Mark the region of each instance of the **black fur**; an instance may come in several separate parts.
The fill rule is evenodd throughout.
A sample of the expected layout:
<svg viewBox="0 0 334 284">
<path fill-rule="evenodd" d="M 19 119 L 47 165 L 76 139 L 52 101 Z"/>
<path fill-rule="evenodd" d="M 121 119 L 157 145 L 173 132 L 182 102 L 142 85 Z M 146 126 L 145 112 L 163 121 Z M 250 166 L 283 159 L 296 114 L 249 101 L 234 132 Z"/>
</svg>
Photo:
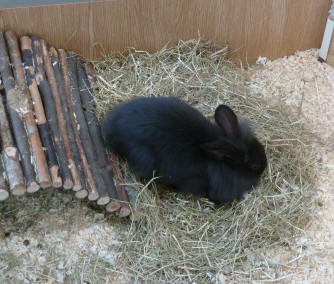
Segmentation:
<svg viewBox="0 0 334 284">
<path fill-rule="evenodd" d="M 106 117 L 103 124 L 103 134 L 107 145 L 114 153 L 127 160 L 130 167 L 137 175 L 147 178 L 158 176 L 158 182 L 171 187 L 176 191 L 192 193 L 196 195 L 206 197 L 217 203 L 223 203 L 238 198 L 255 186 L 267 163 L 264 148 L 254 136 L 247 125 L 239 122 L 235 114 L 228 106 L 220 105 L 215 112 L 216 125 L 209 122 L 201 113 L 177 98 L 167 97 L 159 97 L 157 98 L 139 98 L 116 106 Z"/>
</svg>

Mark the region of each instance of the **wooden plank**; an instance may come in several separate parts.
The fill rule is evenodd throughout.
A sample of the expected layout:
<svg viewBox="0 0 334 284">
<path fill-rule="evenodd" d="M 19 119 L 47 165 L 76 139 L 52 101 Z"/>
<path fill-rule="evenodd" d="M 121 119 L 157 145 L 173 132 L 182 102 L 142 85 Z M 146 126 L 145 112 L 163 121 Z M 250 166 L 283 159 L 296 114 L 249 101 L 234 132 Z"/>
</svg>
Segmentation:
<svg viewBox="0 0 334 284">
<path fill-rule="evenodd" d="M 180 39 L 185 40 L 198 37 L 199 32 L 203 39 L 211 39 L 219 44 L 229 43 L 232 50 L 236 50 L 235 55 L 251 62 L 261 55 L 272 59 L 291 54 L 296 51 L 320 46 L 331 0 L 187 0 L 144 0 L 140 1 L 126 0 L 116 0 L 91 3 L 82 3 L 6 9 L 0 10 L 0 28 L 4 30 L 12 29 L 20 35 L 33 33 L 43 38 L 54 46 L 76 52 L 89 59 L 101 58 L 102 54 L 114 51 L 123 51 L 128 47 L 134 47 L 138 49 L 153 51 L 160 49 L 167 43 L 174 44 Z"/>
<path fill-rule="evenodd" d="M 332 36 L 331 42 L 329 48 L 326 62 L 330 65 L 334 67 L 334 36 Z"/>
<path fill-rule="evenodd" d="M 101 0 L 1 0 L 0 7 L 1 8 L 23 7 L 34 6 L 38 6 L 43 5 L 71 3 L 86 2 L 90 2 L 99 1 Z"/>
<path fill-rule="evenodd" d="M 334 32 L 332 32 L 332 34 L 329 45 L 328 52 L 326 60 L 326 62 L 330 65 L 334 67 Z M 334 21 L 334 17 L 332 13 L 331 14 L 328 19 L 330 21 Z M 334 6 L 334 1 L 332 6 L 333 8 Z"/>
</svg>

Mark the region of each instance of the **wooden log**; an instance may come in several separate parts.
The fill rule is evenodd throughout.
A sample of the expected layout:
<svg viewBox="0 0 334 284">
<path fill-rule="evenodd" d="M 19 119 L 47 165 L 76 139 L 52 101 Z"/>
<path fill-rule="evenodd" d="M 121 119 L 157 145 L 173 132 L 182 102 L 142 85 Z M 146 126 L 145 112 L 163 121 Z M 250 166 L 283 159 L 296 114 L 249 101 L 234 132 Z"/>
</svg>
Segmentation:
<svg viewBox="0 0 334 284">
<path fill-rule="evenodd" d="M 62 185 L 62 180 L 60 176 L 58 162 L 52 138 L 50 129 L 47 121 L 41 97 L 39 91 L 35 76 L 35 73 L 33 63 L 33 56 L 30 37 L 24 36 L 20 39 L 22 55 L 24 65 L 26 80 L 30 93 L 35 114 L 36 118 L 36 121 L 42 142 L 43 146 L 46 150 L 46 156 L 52 182 L 52 187 L 56 188 L 60 188 Z"/>
<path fill-rule="evenodd" d="M 0 96 L 0 133 L 2 144 L 2 149 L 1 154 L 7 179 L 9 186 L 9 191 L 14 195 L 23 195 L 26 191 L 24 180 L 23 172 L 20 164 L 18 155 L 18 151 L 16 147 L 14 147 L 14 143 L 12 135 L 8 121 L 6 111 L 2 100 L 2 96 Z"/>
<path fill-rule="evenodd" d="M 98 158 L 95 151 L 89 131 L 87 123 L 82 107 L 79 90 L 77 74 L 77 70 L 76 57 L 68 54 L 67 56 L 67 60 L 69 76 L 71 88 L 71 98 L 74 112 L 79 130 L 80 137 L 83 144 L 88 161 L 91 167 L 91 169 L 99 195 L 97 202 L 100 205 L 105 205 L 109 203 L 110 199 L 109 195 L 107 191 L 107 187 L 103 178 L 102 171 L 97 161 Z"/>
<path fill-rule="evenodd" d="M 117 190 L 118 196 L 123 202 L 122 207 L 120 211 L 120 217 L 125 217 L 131 214 L 131 210 L 129 202 L 129 199 L 126 190 L 124 186 L 124 179 L 121 171 L 119 167 L 119 164 L 118 159 L 114 154 L 110 153 L 109 153 L 108 157 L 107 166 L 109 173 L 110 171 L 110 176 L 112 176 L 116 175 L 116 178 L 118 182 Z M 85 67 L 86 73 L 86 74 L 90 76 L 91 82 L 92 80 L 95 84 L 97 81 L 97 75 L 95 71 L 94 67 L 91 63 L 87 63 Z M 112 206 L 111 207 L 109 203 L 106 208 L 108 212 Z M 89 81 L 89 77 L 87 75 L 87 85 L 90 85 Z M 83 99 L 83 100 L 88 101 L 87 99 Z"/>
<path fill-rule="evenodd" d="M 11 61 L 13 65 L 14 75 L 16 81 L 21 91 L 22 99 L 26 101 L 27 111 L 26 115 L 24 116 L 28 137 L 31 147 L 32 157 L 36 172 L 38 182 L 42 188 L 47 188 L 51 186 L 51 180 L 47 166 L 45 154 L 42 147 L 42 144 L 32 109 L 32 105 L 29 91 L 27 87 L 24 70 L 23 66 L 17 38 L 14 32 L 9 31 L 5 34 L 9 50 Z M 29 192 L 29 187 L 27 188 L 28 192 Z"/>
<path fill-rule="evenodd" d="M 6 110 L 3 101 L 3 97 L 4 96 L 0 95 L 0 129 L 1 143 L 2 149 L 5 149 L 7 147 L 14 147 L 14 140 L 11 132 L 10 127 L 8 120 Z"/>
<path fill-rule="evenodd" d="M 71 120 L 68 109 L 63 81 L 57 51 L 54 47 L 50 47 L 49 52 L 51 59 L 51 63 L 54 71 L 57 84 L 60 94 L 60 98 L 61 106 L 63 114 L 65 120 L 66 130 L 69 140 L 70 144 L 70 148 L 76 169 L 79 179 L 74 178 L 74 183 L 73 190 L 76 191 L 82 190 L 86 187 L 86 183 L 85 176 L 83 171 L 79 153 L 76 143 L 71 123 Z M 82 191 L 81 194 L 82 197 Z"/>
<path fill-rule="evenodd" d="M 39 186 L 36 182 L 36 177 L 35 173 L 34 168 L 31 162 L 32 158 L 26 132 L 23 121 L 23 116 L 26 114 L 27 110 L 26 102 L 21 98 L 21 91 L 17 87 L 14 80 L 10 66 L 4 37 L 2 31 L 0 34 L 0 71 L 3 82 L 4 87 L 6 96 L 6 103 L 8 111 L 9 117 L 13 132 L 16 144 L 18 148 L 21 160 L 24 175 L 27 187 L 27 191 L 33 192 L 39 189 Z"/>
<path fill-rule="evenodd" d="M 65 150 L 62 138 L 60 134 L 59 127 L 57 123 L 57 113 L 51 89 L 48 81 L 47 81 L 40 39 L 36 36 L 32 36 L 31 38 L 33 54 L 36 77 L 36 79 L 42 98 L 45 112 L 51 131 L 60 168 L 60 173 L 62 177 L 64 189 L 70 189 L 73 187 L 73 183 L 70 171 L 67 162 Z"/>
<path fill-rule="evenodd" d="M 2 157 L 0 155 L 0 201 L 4 201 L 5 200 L 9 197 L 8 186 L 6 179 L 6 174 L 5 169 L 3 163 Z"/>
<path fill-rule="evenodd" d="M 82 189 L 80 190 L 75 192 L 75 197 L 79 199 L 83 199 L 87 197 L 88 195 L 88 193 L 86 189 Z"/>
<path fill-rule="evenodd" d="M 85 64 L 85 68 L 87 77 L 88 84 L 87 85 L 91 86 L 90 82 L 96 83 L 97 81 L 97 75 L 94 68 L 93 64 L 89 62 L 89 63 Z M 118 175 L 119 173 L 119 177 L 118 182 L 120 179 L 124 181 L 123 177 L 118 165 L 117 164 L 118 170 L 114 169 L 112 162 L 110 153 L 107 155 L 109 156 L 107 160 L 107 169 L 109 174 L 112 179 L 117 171 Z M 106 210 L 110 212 L 117 211 L 121 208 L 120 203 L 118 204 L 113 204 L 111 203 L 106 206 Z M 130 214 L 128 209 L 130 208 L 126 206 L 127 207 L 121 211 L 123 212 L 119 215 L 125 215 Z M 117 186 L 116 191 L 118 192 L 123 190 L 124 189 L 125 191 L 125 188 L 118 188 Z M 104 140 L 103 143 L 104 145 Z M 126 191 L 125 194 L 126 196 Z"/>
<path fill-rule="evenodd" d="M 115 212 L 120 210 L 121 206 L 120 202 L 112 201 L 105 206 L 107 212 Z"/>
<path fill-rule="evenodd" d="M 112 200 L 110 204 L 108 204 L 108 211 L 112 209 L 120 206 L 118 199 L 116 188 L 113 179 L 113 171 L 108 169 L 108 160 L 107 156 L 106 149 L 102 136 L 100 127 L 96 116 L 93 96 L 92 95 L 89 81 L 83 63 L 80 59 L 77 59 L 77 71 L 80 97 L 83 109 L 89 132 L 97 159 L 97 163 L 106 186 L 106 189 L 108 194 Z"/>
<path fill-rule="evenodd" d="M 86 85 L 89 86 L 89 91 L 91 87 L 90 81 L 93 81 L 93 83 L 97 83 L 97 76 L 94 67 L 92 63 L 89 62 L 85 64 L 85 75 L 84 77 Z M 121 206 L 120 202 L 112 200 L 106 207 L 106 210 L 109 212 L 119 211 L 121 207 Z M 89 105 L 89 101 L 94 101 L 89 97 L 90 93 L 88 94 L 84 94 L 82 97 L 84 107 L 91 113 L 93 112 L 91 107 L 85 105 Z M 108 176 L 107 178 L 111 178 L 113 181 L 114 173 L 113 168 L 111 164 L 109 159 L 107 159 L 106 164 L 106 165 Z M 101 142 L 102 133 L 101 135 L 101 128 L 100 130 L 100 134 L 96 137 L 99 137 L 96 139 L 100 139 L 99 142 L 94 142 L 97 143 L 105 145 L 104 144 L 103 138 Z M 94 119 L 87 119 L 93 121 L 95 120 L 95 124 L 99 124 L 97 122 L 96 115 Z M 125 208 L 125 213 L 123 212 L 124 208 L 121 213 L 126 215 L 127 210 Z M 116 196 L 117 194 L 117 188 L 116 190 Z M 103 146 L 104 148 L 105 150 L 105 146 Z M 118 195 L 117 198 L 118 200 Z"/>
<path fill-rule="evenodd" d="M 4 163 L 6 166 L 6 173 L 8 178 L 10 191 L 12 195 L 23 195 L 26 191 L 24 184 L 23 174 L 24 173 L 20 172 L 21 168 L 19 165 L 19 153 L 16 147 L 7 147 L 3 150 L 2 157 L 4 159 Z"/>
<path fill-rule="evenodd" d="M 119 211 L 119 216 L 122 217 L 126 217 L 130 215 L 131 214 L 131 210 L 127 194 L 124 186 L 125 182 L 121 171 L 119 165 L 118 157 L 113 153 L 109 151 L 109 159 L 110 159 L 114 174 L 116 177 L 118 183 L 117 188 L 116 186 L 119 199 L 123 202 L 121 202 L 121 207 Z"/>
<path fill-rule="evenodd" d="M 81 140 L 78 128 L 74 114 L 71 96 L 71 88 L 66 56 L 66 51 L 59 49 L 58 53 L 61 64 L 61 69 L 63 78 L 63 82 L 65 91 L 65 95 L 69 113 L 71 119 L 71 123 L 76 143 L 79 153 L 84 173 L 86 178 L 88 190 L 88 200 L 98 200 L 99 196 L 93 176 L 89 165 L 87 159 L 83 144 Z"/>
<path fill-rule="evenodd" d="M 57 114 L 57 121 L 61 137 L 63 141 L 67 160 L 69 169 L 72 177 L 73 183 L 73 187 L 72 185 L 73 190 L 77 191 L 82 189 L 80 177 L 77 168 L 75 164 L 70 142 L 67 130 L 66 123 L 62 106 L 60 92 L 64 92 L 63 87 L 61 90 L 62 85 L 62 81 L 59 81 L 60 78 L 58 77 L 58 85 L 56 78 L 53 66 L 52 65 L 50 55 L 47 48 L 46 44 L 44 40 L 40 40 L 42 49 L 44 64 L 46 71 L 47 78 L 50 85 Z M 59 73 L 60 75 L 60 69 Z"/>
</svg>

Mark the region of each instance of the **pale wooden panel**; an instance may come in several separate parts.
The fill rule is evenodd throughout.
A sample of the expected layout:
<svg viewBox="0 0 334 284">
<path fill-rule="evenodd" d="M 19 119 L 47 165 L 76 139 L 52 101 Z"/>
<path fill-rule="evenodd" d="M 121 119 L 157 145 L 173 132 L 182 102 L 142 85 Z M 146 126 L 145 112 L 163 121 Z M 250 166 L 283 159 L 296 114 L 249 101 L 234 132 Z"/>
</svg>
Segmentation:
<svg viewBox="0 0 334 284">
<path fill-rule="evenodd" d="M 197 38 L 199 33 L 203 39 L 211 39 L 220 44 L 228 43 L 238 57 L 246 58 L 250 62 L 254 61 L 259 55 L 266 56 L 272 59 L 291 54 L 295 51 L 320 46 L 331 0 L 115 0 L 92 3 L 83 3 L 21 8 L 5 9 L 0 11 L 0 27 L 4 30 L 12 29 L 20 35 L 31 33 L 37 34 L 56 46 L 75 51 L 90 59 L 99 58 L 102 54 L 112 51 L 123 51 L 128 47 L 152 51 L 159 49 L 167 43 L 173 44 L 182 39 Z"/>
<path fill-rule="evenodd" d="M 334 36 L 333 34 L 329 48 L 327 57 L 326 62 L 330 65 L 334 67 Z"/>
<path fill-rule="evenodd" d="M 20 7 L 37 6 L 44 5 L 57 4 L 72 3 L 85 2 L 89 2 L 100 1 L 98 0 L 1 0 L 0 3 L 0 8 L 7 8 Z"/>
</svg>

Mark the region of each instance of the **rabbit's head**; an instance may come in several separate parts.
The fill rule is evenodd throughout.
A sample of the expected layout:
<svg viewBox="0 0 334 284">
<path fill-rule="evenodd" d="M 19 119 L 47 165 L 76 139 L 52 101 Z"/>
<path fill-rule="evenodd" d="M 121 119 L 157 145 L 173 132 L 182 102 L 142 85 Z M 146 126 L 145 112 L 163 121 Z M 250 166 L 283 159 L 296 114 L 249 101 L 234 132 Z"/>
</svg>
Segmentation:
<svg viewBox="0 0 334 284">
<path fill-rule="evenodd" d="M 263 146 L 254 135 L 246 122 L 240 122 L 234 112 L 226 105 L 219 105 L 215 112 L 215 121 L 220 128 L 222 133 L 219 139 L 202 144 L 202 148 L 215 160 L 222 161 L 233 168 L 240 170 L 248 171 L 250 174 L 259 175 L 263 172 L 267 165 L 267 161 L 265 151 Z"/>
<path fill-rule="evenodd" d="M 251 190 L 252 186 L 255 186 L 267 165 L 267 160 L 265 150 L 263 146 L 254 135 L 246 122 L 239 121 L 234 112 L 227 105 L 219 105 L 215 112 L 215 120 L 221 131 L 221 135 L 216 140 L 205 143 L 201 145 L 203 150 L 214 160 L 210 169 L 211 177 L 209 177 L 212 183 L 212 188 L 214 188 L 215 194 L 214 200 L 219 201 L 226 201 L 240 196 L 247 191 Z M 225 190 L 219 190 L 223 188 Z"/>
</svg>

